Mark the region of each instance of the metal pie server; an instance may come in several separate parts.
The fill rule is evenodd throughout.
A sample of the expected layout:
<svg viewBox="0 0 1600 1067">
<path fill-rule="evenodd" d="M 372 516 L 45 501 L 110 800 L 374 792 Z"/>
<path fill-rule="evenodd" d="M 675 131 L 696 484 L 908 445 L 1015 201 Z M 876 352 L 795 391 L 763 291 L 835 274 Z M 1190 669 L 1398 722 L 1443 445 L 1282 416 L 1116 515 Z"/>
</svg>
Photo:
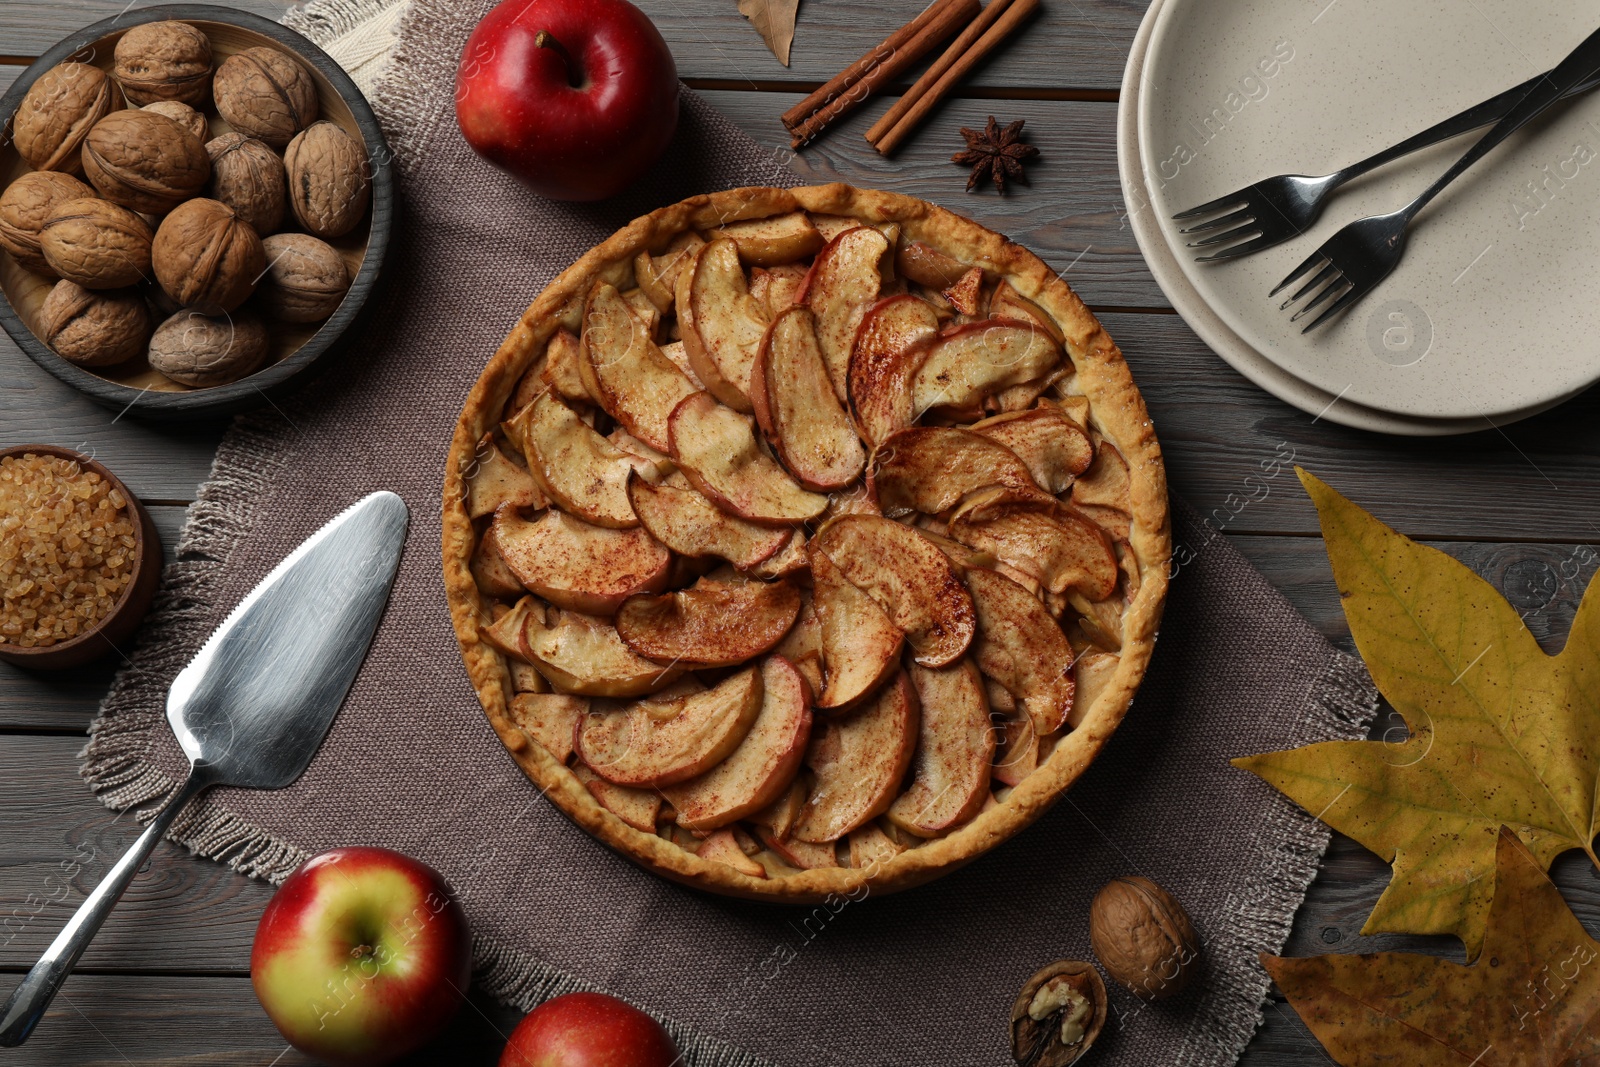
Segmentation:
<svg viewBox="0 0 1600 1067">
<path fill-rule="evenodd" d="M 190 763 L 190 772 L 145 831 L 83 903 L 0 1011 L 0 1046 L 18 1046 L 26 1040 L 89 943 L 165 831 L 188 802 L 213 785 L 275 790 L 292 784 L 311 761 L 358 672 L 387 601 L 398 566 L 408 524 L 408 512 L 400 496 L 377 491 L 350 507 L 301 544 L 252 590 L 174 680 L 167 701 L 167 719 Z"/>
</svg>

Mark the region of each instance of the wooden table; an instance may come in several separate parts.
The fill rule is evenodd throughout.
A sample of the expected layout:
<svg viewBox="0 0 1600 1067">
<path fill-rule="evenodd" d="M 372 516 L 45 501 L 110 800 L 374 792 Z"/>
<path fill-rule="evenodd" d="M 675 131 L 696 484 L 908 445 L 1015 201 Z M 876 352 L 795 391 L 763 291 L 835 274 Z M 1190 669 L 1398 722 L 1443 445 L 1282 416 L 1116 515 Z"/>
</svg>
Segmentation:
<svg viewBox="0 0 1600 1067">
<path fill-rule="evenodd" d="M 1035 250 L 1066 275 L 1125 350 L 1156 421 L 1174 490 L 1204 512 L 1324 634 L 1347 650 L 1351 645 L 1310 505 L 1291 473 L 1268 477 L 1274 459 L 1291 455 L 1391 524 L 1462 559 L 1503 591 L 1549 650 L 1559 649 L 1595 562 L 1600 493 L 1600 400 L 1593 391 L 1544 416 L 1500 430 L 1446 440 L 1391 439 L 1348 430 L 1291 409 L 1251 385 L 1214 356 L 1174 314 L 1134 246 L 1115 167 L 1115 113 L 1122 70 L 1145 0 L 1051 0 L 1022 38 L 989 59 L 891 164 L 880 159 L 860 136 L 886 105 L 872 105 L 793 159 L 776 116 L 914 13 L 922 0 L 805 0 L 789 70 L 777 65 L 729 0 L 637 0 L 660 26 L 686 80 L 803 175 L 903 191 L 965 212 Z M 28 1045 L 0 1057 L 5 1064 L 84 1063 L 286 1064 L 303 1062 L 277 1035 L 248 988 L 248 959 L 253 930 L 271 889 L 163 842 Z M 76 757 L 112 672 L 108 666 L 55 678 L 32 677 L 0 664 L 0 967 L 8 990 L 138 831 L 132 817 L 109 814 L 76 777 Z M 55 443 L 97 453 L 149 504 L 170 556 L 188 504 L 206 475 L 224 426 L 154 427 L 98 408 L 35 367 L 7 340 L 0 338 L 0 444 Z M 1416 947 L 1461 958 L 1459 943 L 1443 938 L 1360 937 L 1358 931 L 1387 880 L 1387 867 L 1347 839 L 1337 838 L 1295 924 L 1288 954 Z M 1022 117 L 1042 155 L 1027 186 L 1004 198 L 963 193 L 965 171 L 948 162 L 962 125 L 979 126 L 991 112 L 1003 122 Z M 0 18 L 0 88 L 65 33 L 126 8 L 126 0 L 6 0 Z M 1321 1064 L 1329 1059 L 1276 995 L 1243 1062 L 1251 1067 Z M 478 996 L 432 1061 L 491 1064 L 516 1015 Z M 1600 882 L 1576 859 L 1557 863 L 1557 879 L 1582 918 L 1600 920 Z M 233 0 L 267 17 L 282 17 L 286 0 Z"/>
</svg>

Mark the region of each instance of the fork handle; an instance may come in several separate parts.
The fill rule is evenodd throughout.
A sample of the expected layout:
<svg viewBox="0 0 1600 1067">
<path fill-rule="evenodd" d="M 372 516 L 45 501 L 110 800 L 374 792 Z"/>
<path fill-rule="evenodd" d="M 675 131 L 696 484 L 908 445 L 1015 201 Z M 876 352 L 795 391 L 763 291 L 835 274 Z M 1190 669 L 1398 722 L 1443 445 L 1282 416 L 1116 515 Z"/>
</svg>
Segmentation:
<svg viewBox="0 0 1600 1067">
<path fill-rule="evenodd" d="M 1533 80 L 1537 83 L 1496 125 L 1404 210 L 1407 220 L 1412 218 L 1454 180 L 1513 133 L 1562 99 L 1573 89 L 1600 71 L 1600 29 L 1588 37 L 1549 73 Z"/>
</svg>

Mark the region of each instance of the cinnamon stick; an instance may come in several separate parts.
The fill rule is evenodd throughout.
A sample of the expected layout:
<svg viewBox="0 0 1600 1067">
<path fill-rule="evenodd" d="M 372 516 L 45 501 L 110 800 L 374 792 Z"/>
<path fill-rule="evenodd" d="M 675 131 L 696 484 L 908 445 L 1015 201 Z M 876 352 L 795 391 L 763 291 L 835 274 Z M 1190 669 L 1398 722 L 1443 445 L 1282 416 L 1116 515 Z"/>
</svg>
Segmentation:
<svg viewBox="0 0 1600 1067">
<path fill-rule="evenodd" d="M 792 135 L 792 146 L 797 147 L 819 134 L 836 120 L 852 111 L 879 89 L 975 18 L 980 12 L 979 0 L 940 0 L 865 55 L 849 68 L 782 116 Z M 808 104 L 815 109 L 803 113 Z"/>
<path fill-rule="evenodd" d="M 943 99 L 954 85 L 964 77 L 991 51 L 1035 12 L 1040 0 L 1014 0 L 985 32 L 960 55 L 874 145 L 880 154 L 888 156 L 910 135 Z"/>
<path fill-rule="evenodd" d="M 960 58 L 968 49 L 1004 12 L 1013 0 L 990 0 L 981 14 L 963 30 L 940 57 L 864 136 L 874 147 L 895 125 Z"/>
</svg>

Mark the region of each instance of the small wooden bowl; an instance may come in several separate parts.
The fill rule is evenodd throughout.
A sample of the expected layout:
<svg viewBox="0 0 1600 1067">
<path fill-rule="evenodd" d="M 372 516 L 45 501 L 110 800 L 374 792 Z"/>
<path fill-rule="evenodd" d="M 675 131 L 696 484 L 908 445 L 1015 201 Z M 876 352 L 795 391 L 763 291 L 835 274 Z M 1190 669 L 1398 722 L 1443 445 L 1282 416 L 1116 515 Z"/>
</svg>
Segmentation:
<svg viewBox="0 0 1600 1067">
<path fill-rule="evenodd" d="M 139 519 L 135 526 L 136 552 L 133 572 L 117 604 L 96 627 L 67 641 L 48 646 L 29 648 L 0 645 L 0 659 L 18 666 L 39 670 L 59 670 L 80 666 L 112 653 L 126 653 L 129 641 L 151 605 L 158 585 L 162 566 L 162 549 L 158 534 L 146 509 L 121 481 L 104 466 L 91 457 L 68 448 L 45 445 L 22 445 L 0 449 L 0 459 L 29 453 L 75 460 L 83 469 L 95 471 L 121 493 Z"/>
<path fill-rule="evenodd" d="M 263 368 L 236 382 L 195 389 L 174 382 L 149 367 L 143 356 L 112 367 L 82 368 L 56 355 L 31 329 L 52 282 L 23 268 L 0 251 L 0 324 L 36 364 L 103 405 L 146 419 L 172 421 L 214 417 L 262 405 L 310 373 L 357 317 L 377 281 L 390 239 L 395 208 L 392 153 L 366 100 L 345 71 L 321 49 L 296 32 L 249 12 L 205 4 L 177 4 L 133 10 L 84 28 L 54 46 L 30 66 L 0 98 L 0 191 L 29 169 L 12 144 L 12 120 L 27 90 L 49 69 L 66 60 L 90 63 L 110 72 L 116 43 L 133 25 L 169 19 L 187 22 L 203 30 L 211 42 L 216 63 L 249 47 L 268 46 L 295 54 L 307 65 L 318 87 L 320 114 L 363 141 L 371 167 L 371 204 L 367 219 L 351 233 L 329 242 L 343 255 L 353 282 L 341 305 L 323 323 L 297 324 L 270 321 L 271 351 Z M 210 138 L 231 131 L 230 125 L 209 111 Z"/>
</svg>

